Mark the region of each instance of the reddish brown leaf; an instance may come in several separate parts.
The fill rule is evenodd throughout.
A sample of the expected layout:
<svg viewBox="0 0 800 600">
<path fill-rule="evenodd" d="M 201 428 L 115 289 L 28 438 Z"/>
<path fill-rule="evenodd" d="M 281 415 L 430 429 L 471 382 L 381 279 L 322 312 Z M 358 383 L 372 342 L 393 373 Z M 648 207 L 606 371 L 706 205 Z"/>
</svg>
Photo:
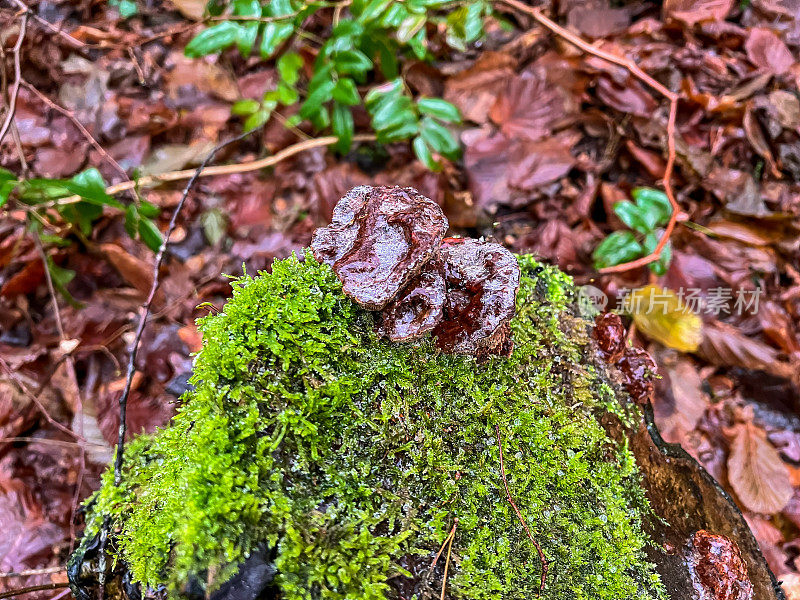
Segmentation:
<svg viewBox="0 0 800 600">
<path fill-rule="evenodd" d="M 513 66 L 515 61 L 511 56 L 498 52 L 487 52 L 482 54 L 472 67 L 448 79 L 445 84 L 444 98 L 458 107 L 465 119 L 480 124 L 487 123 L 489 110 L 496 100 L 506 81 L 514 75 Z"/>
<path fill-rule="evenodd" d="M 703 328 L 703 338 L 698 352 L 712 364 L 727 366 L 737 366 L 750 369 L 773 370 L 779 364 L 777 360 L 777 350 L 755 339 L 746 336 L 732 327 L 719 323 L 715 325 L 708 325 Z"/>
<path fill-rule="evenodd" d="M 654 411 L 659 430 L 664 439 L 673 443 L 680 443 L 684 441 L 687 434 L 694 430 L 699 420 L 704 414 L 709 402 L 707 395 L 702 390 L 703 382 L 698 372 L 698 368 L 690 361 L 686 359 L 680 359 L 665 367 L 665 379 L 659 383 L 659 392 L 654 400 Z M 665 361 L 657 359 L 662 366 Z"/>
<path fill-rule="evenodd" d="M 671 18 L 682 22 L 690 27 L 699 22 L 706 21 L 714 21 L 723 20 L 731 9 L 733 5 L 733 0 L 665 0 L 663 7 L 664 13 L 666 18 Z"/>
<path fill-rule="evenodd" d="M 489 113 L 490 118 L 498 125 L 503 133 L 510 138 L 521 138 L 535 141 L 549 134 L 554 128 L 565 125 L 569 119 L 563 94 L 559 88 L 548 85 L 545 80 L 531 73 L 527 72 L 508 81 L 505 90 L 497 98 Z"/>
<path fill-rule="evenodd" d="M 553 137 L 534 144 L 528 145 L 516 144 L 511 155 L 512 162 L 509 166 L 509 183 L 514 187 L 524 190 L 534 190 L 543 185 L 554 181 L 567 174 L 575 163 L 575 159 L 570 152 L 569 148 Z"/>
<path fill-rule="evenodd" d="M 148 293 L 152 285 L 153 277 L 152 266 L 132 255 L 116 244 L 107 243 L 100 245 L 100 249 L 109 261 L 126 281 L 144 295 Z"/>
<path fill-rule="evenodd" d="M 603 38 L 624 32 L 630 23 L 630 14 L 626 8 L 597 8 L 582 6 L 576 6 L 568 13 L 567 22 L 569 27 L 588 37 Z"/>
<path fill-rule="evenodd" d="M 618 84 L 608 77 L 600 76 L 597 82 L 597 93 L 601 100 L 608 105 L 622 112 L 644 117 L 651 117 L 659 105 L 638 81 L 630 80 L 623 85 Z"/>
<path fill-rule="evenodd" d="M 747 55 L 751 63 L 758 67 L 779 75 L 789 70 L 795 61 L 791 52 L 780 38 L 771 30 L 764 28 L 752 28 L 745 44 Z"/>
<path fill-rule="evenodd" d="M 781 459 L 776 449 L 767 441 L 765 432 L 751 423 L 737 423 L 727 465 L 731 485 L 744 506 L 748 509 L 758 513 L 772 514 L 781 510 L 786 506 L 793 494 L 793 489 L 789 481 L 788 469 Z"/>
<path fill-rule="evenodd" d="M 27 294 L 33 292 L 44 279 L 44 266 L 41 260 L 37 259 L 28 263 L 19 271 L 5 282 L 0 290 L 0 295 L 10 297 L 20 294 Z"/>
</svg>

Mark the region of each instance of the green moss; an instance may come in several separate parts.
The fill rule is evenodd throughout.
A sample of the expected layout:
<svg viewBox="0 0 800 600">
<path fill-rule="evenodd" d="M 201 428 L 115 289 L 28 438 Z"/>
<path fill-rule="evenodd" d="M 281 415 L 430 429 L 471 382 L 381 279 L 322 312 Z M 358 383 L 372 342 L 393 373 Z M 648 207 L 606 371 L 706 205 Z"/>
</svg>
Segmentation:
<svg viewBox="0 0 800 600">
<path fill-rule="evenodd" d="M 612 391 L 585 361 L 586 324 L 570 313 L 572 281 L 557 270 L 521 256 L 523 275 L 514 327 L 514 356 L 477 364 L 473 358 L 439 354 L 429 341 L 405 344 L 381 343 L 372 332 L 372 317 L 344 297 L 335 274 L 309 256 L 302 262 L 294 258 L 274 263 L 272 273 L 239 279 L 224 313 L 200 320 L 205 345 L 196 360 L 192 391 L 170 427 L 132 442 L 126 453 L 123 487 L 115 490 L 110 471 L 93 499 L 89 535 L 108 514 L 116 525 L 115 549 L 139 581 L 179 590 L 193 573 L 220 585 L 254 546 L 265 541 L 275 550 L 279 584 L 285 599 L 397 598 L 397 586 L 412 574 L 424 574 L 458 518 L 447 584 L 453 599 L 530 599 L 537 593 L 541 569 L 537 554 L 507 499 L 501 476 L 497 429 L 501 434 L 508 485 L 519 508 L 550 562 L 545 598 L 639 598 L 659 596 L 660 585 L 642 550 L 647 542 L 639 523 L 647 508 L 631 453 L 611 443 L 593 415 L 601 409 L 621 410 Z M 425 585 L 439 597 L 444 557 Z"/>
</svg>

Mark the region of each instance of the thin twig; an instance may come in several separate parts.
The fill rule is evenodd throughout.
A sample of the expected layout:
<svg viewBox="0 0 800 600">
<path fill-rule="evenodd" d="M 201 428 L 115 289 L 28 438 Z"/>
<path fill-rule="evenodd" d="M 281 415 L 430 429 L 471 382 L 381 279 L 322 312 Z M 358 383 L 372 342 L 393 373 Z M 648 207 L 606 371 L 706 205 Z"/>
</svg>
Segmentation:
<svg viewBox="0 0 800 600">
<path fill-rule="evenodd" d="M 441 593 L 440 600 L 444 600 L 445 596 L 447 579 L 451 553 L 452 548 L 455 535 L 455 531 L 458 521 L 456 518 L 450 538 L 443 576 Z"/>
<path fill-rule="evenodd" d="M 578 48 L 587 53 L 624 68 L 630 73 L 669 100 L 670 106 L 666 129 L 668 157 L 662 181 L 667 197 L 672 207 L 672 212 L 665 230 L 653 252 L 644 257 L 628 262 L 600 269 L 601 273 L 621 272 L 648 265 L 658 260 L 667 244 L 676 225 L 683 215 L 682 209 L 675 197 L 671 182 L 676 156 L 675 137 L 677 106 L 680 95 L 670 90 L 645 72 L 630 59 L 616 55 L 596 47 L 561 26 L 543 14 L 538 7 L 531 7 L 518 0 L 497 0 L 500 2 L 530 16 L 541 25 Z"/>
<path fill-rule="evenodd" d="M 15 382 L 26 397 L 34 403 L 45 418 L 49 423 L 58 429 L 77 440 L 83 441 L 81 436 L 80 436 L 51 417 L 49 413 L 37 396 L 28 390 L 27 386 L 11 368 L 1 355 L 0 357 L 0 365 L 9 377 Z"/>
<path fill-rule="evenodd" d="M 512 498 L 506 477 L 500 431 L 499 425 L 496 425 L 496 430 L 500 461 L 501 473 L 508 500 L 531 541 L 537 550 L 542 569 L 539 591 L 537 596 L 541 596 L 545 586 L 546 577 L 549 569 L 549 564 L 540 545 L 533 536 L 518 507 Z"/>
<path fill-rule="evenodd" d="M 0 144 L 1 144 L 14 118 L 21 79 L 20 51 L 25 35 L 27 24 L 28 12 L 23 12 L 17 39 L 13 49 L 13 55 L 15 79 L 9 92 L 9 97 L 7 111 L 3 124 L 0 127 Z"/>
<path fill-rule="evenodd" d="M 115 159 L 107 153 L 107 152 L 85 127 L 75 116 L 73 113 L 57 104 L 40 91 L 26 80 L 22 79 L 20 84 L 30 91 L 49 107 L 66 117 L 71 121 L 86 139 L 104 159 L 105 159 L 119 172 L 125 180 L 129 180 L 127 173 Z"/>
<path fill-rule="evenodd" d="M 457 527 L 458 519 L 455 519 L 453 526 L 442 544 L 439 550 L 435 556 L 429 569 L 429 573 L 432 572 L 446 546 L 454 536 Z"/>
<path fill-rule="evenodd" d="M 0 600 L 7 598 L 14 598 L 20 595 L 40 591 L 44 591 L 64 588 L 68 587 L 69 583 L 63 582 L 65 583 L 55 583 L 33 586 L 8 591 L 4 592 L 0 592 Z"/>
<path fill-rule="evenodd" d="M 16 572 L 6 572 L 0 573 L 0 578 L 24 577 L 37 575 L 52 574 L 64 572 L 66 570 L 64 566 L 54 567 L 37 569 L 33 569 Z"/>
<path fill-rule="evenodd" d="M 139 346 L 149 312 L 159 284 L 160 268 L 171 235 L 176 227 L 178 217 L 187 198 L 195 183 L 208 164 L 221 149 L 251 134 L 254 130 L 250 130 L 242 134 L 225 141 L 214 147 L 199 166 L 194 170 L 193 174 L 184 189 L 181 197 L 173 212 L 165 235 L 154 261 L 152 283 L 146 300 L 140 309 L 139 320 L 135 334 L 128 351 L 129 357 L 125 385 L 119 400 L 120 421 L 119 425 L 117 446 L 114 469 L 114 485 L 119 486 L 121 482 L 126 426 L 127 401 L 130 393 L 134 374 L 136 370 L 135 363 Z"/>
<path fill-rule="evenodd" d="M 25 3 L 20 0 L 9 0 L 23 11 L 31 16 L 38 23 L 64 39 L 73 47 L 77 49 L 85 50 L 87 45 L 83 42 L 73 37 L 31 10 Z"/>
<path fill-rule="evenodd" d="M 204 169 L 200 175 L 201 177 L 234 174 L 255 171 L 275 165 L 290 157 L 308 150 L 321 147 L 329 146 L 339 141 L 337 136 L 327 136 L 299 142 L 284 149 L 271 156 L 249 162 L 226 165 L 212 166 Z M 155 184 L 189 179 L 197 173 L 196 169 L 177 170 L 156 175 L 142 177 L 135 181 L 128 181 L 113 185 L 106 188 L 106 193 L 112 195 L 139 187 L 146 187 Z M 50 208 L 82 201 L 79 196 L 71 196 L 38 205 L 44 208 Z M 353 137 L 354 142 L 374 141 L 377 137 L 372 134 L 358 134 Z"/>
</svg>

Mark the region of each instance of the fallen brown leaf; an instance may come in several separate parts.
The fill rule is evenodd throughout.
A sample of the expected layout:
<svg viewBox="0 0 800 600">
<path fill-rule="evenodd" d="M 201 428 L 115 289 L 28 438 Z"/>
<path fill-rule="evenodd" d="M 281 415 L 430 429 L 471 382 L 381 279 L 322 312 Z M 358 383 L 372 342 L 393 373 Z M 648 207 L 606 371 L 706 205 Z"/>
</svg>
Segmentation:
<svg viewBox="0 0 800 600">
<path fill-rule="evenodd" d="M 785 73 L 791 68 L 795 61 L 791 52 L 780 38 L 770 29 L 762 28 L 753 28 L 745 43 L 745 47 L 748 58 L 755 66 L 778 75 Z"/>
<path fill-rule="evenodd" d="M 781 511 L 793 496 L 793 488 L 789 482 L 788 469 L 781 459 L 776 449 L 767 441 L 765 432 L 751 423 L 747 422 L 735 425 L 734 438 L 728 460 L 729 480 L 737 496 L 746 508 L 758 513 L 770 514 Z"/>
</svg>

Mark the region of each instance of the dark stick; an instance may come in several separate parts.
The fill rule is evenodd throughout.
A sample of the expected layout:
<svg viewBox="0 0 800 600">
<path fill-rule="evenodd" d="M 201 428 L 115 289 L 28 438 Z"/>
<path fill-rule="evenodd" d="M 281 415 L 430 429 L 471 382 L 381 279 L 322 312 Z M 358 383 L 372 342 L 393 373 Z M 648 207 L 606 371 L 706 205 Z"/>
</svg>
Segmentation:
<svg viewBox="0 0 800 600">
<path fill-rule="evenodd" d="M 121 482 L 126 426 L 127 403 L 134 374 L 136 370 L 135 362 L 139 346 L 153 300 L 159 284 L 159 275 L 162 262 L 170 237 L 176 226 L 178 217 L 187 198 L 189 193 L 203 170 L 213 158 L 219 150 L 249 135 L 255 130 L 250 130 L 240 135 L 223 142 L 212 149 L 197 169 L 185 187 L 179 202 L 173 212 L 164 238 L 155 258 L 152 283 L 147 299 L 140 309 L 140 316 L 134 339 L 129 349 L 129 358 L 125 385 L 119 400 L 120 420 L 118 432 L 118 441 L 114 469 L 114 478 L 115 486 L 119 486 Z"/>
<path fill-rule="evenodd" d="M 59 589 L 68 587 L 68 583 L 53 583 L 49 584 L 46 584 L 17 589 L 0 593 L 0 600 L 7 598 L 13 598 L 19 595 L 40 591 Z"/>
<path fill-rule="evenodd" d="M 252 133 L 254 129 L 228 140 L 214 147 L 195 171 L 193 175 L 186 185 L 179 201 L 172 214 L 169 225 L 155 259 L 153 271 L 153 278 L 148 297 L 140 309 L 139 320 L 134 339 L 129 348 L 129 358 L 125 385 L 119 400 L 119 418 L 118 441 L 114 466 L 114 483 L 117 487 L 121 484 L 126 428 L 127 403 L 131 389 L 133 377 L 136 370 L 135 362 L 139 346 L 153 300 L 159 284 L 160 269 L 170 237 L 176 226 L 179 215 L 191 189 L 203 170 L 213 158 L 218 151 L 230 144 L 240 140 Z M 105 517 L 100 534 L 101 543 L 99 561 L 99 585 L 101 592 L 101 598 L 105 598 L 105 577 L 106 573 L 105 554 L 110 525 L 110 517 Z"/>
</svg>

